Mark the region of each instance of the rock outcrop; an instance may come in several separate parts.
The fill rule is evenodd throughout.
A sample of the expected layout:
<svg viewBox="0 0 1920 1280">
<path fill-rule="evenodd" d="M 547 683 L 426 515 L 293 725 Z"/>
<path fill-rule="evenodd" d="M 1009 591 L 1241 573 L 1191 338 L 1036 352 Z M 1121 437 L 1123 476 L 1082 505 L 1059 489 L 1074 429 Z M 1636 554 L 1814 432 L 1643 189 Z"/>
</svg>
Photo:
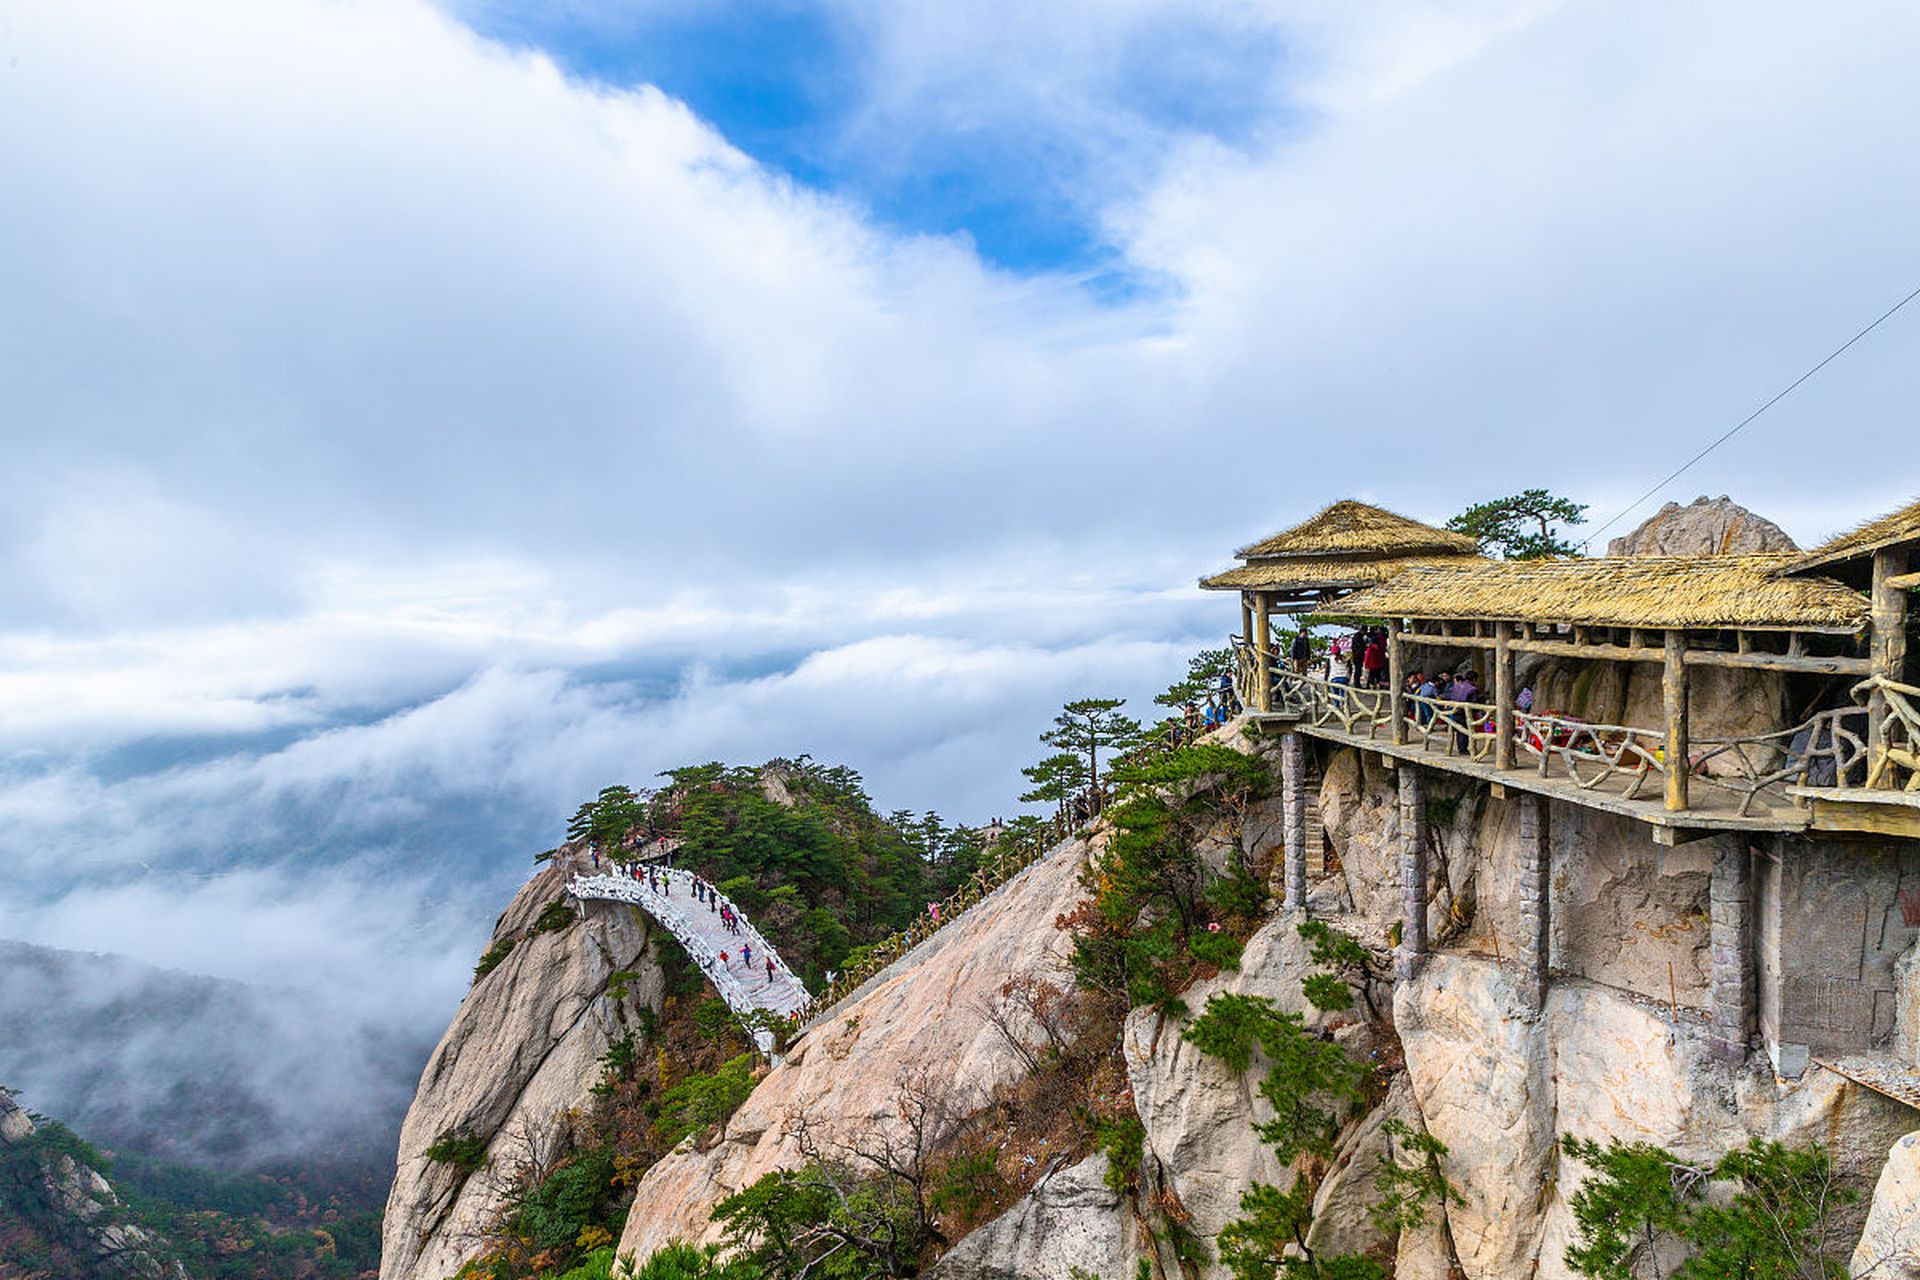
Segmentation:
<svg viewBox="0 0 1920 1280">
<path fill-rule="evenodd" d="M 1894 1144 L 1874 1191 L 1869 1215 L 1851 1263 L 1855 1275 L 1871 1275 L 1887 1280 L 1920 1280 L 1920 1130 L 1905 1135 Z"/>
<path fill-rule="evenodd" d="M 1123 1050 L 1137 1110 L 1145 1128 L 1143 1159 L 1150 1163 L 1154 1183 L 1174 1196 L 1190 1216 L 1192 1229 L 1209 1239 L 1238 1214 L 1240 1194 L 1254 1181 L 1290 1187 L 1293 1179 L 1252 1127 L 1273 1118 L 1273 1108 L 1256 1091 L 1269 1064 L 1257 1053 L 1251 1070 L 1237 1074 L 1181 1037 L 1186 1018 L 1165 1018 L 1145 1007 L 1129 1014 L 1123 1034 Z M 1298 915 L 1282 915 L 1267 923 L 1247 942 L 1241 969 L 1196 984 L 1181 997 L 1197 1015 L 1215 993 L 1228 992 L 1270 997 L 1282 1011 L 1308 1014 L 1311 1026 L 1326 1020 L 1303 1000 L 1301 983 L 1314 966 L 1297 932 Z"/>
<path fill-rule="evenodd" d="M 642 1260 L 670 1240 L 709 1241 L 720 1236 L 709 1216 L 717 1202 L 771 1172 L 800 1165 L 802 1156 L 788 1122 L 799 1114 L 819 1123 L 822 1139 L 846 1141 L 899 1124 L 900 1081 L 912 1075 L 961 1104 L 1025 1074 L 1024 1064 L 979 1012 L 1011 975 L 1024 974 L 1069 985 L 1066 935 L 1054 927 L 1054 917 L 1076 898 L 1089 847 L 1077 841 L 1055 849 L 852 994 L 806 1033 L 730 1118 L 724 1138 L 704 1150 L 689 1139 L 650 1168 L 638 1185 L 618 1251 Z M 1027 1204 L 1028 1213 L 1057 1224 L 1065 1207 L 1087 1203 L 1065 1189 L 1077 1184 L 1070 1178 L 1057 1199 Z M 1007 1230 L 1026 1239 L 1025 1229 L 1009 1225 Z"/>
<path fill-rule="evenodd" d="M 1733 554 L 1799 550 L 1793 540 L 1775 524 L 1732 501 L 1725 494 L 1713 499 L 1702 495 L 1686 506 L 1670 502 L 1632 531 L 1609 542 L 1607 555 L 1614 556 Z"/>
<path fill-rule="evenodd" d="M 31 1118 L 5 1093 L 0 1091 L 0 1147 L 5 1149 L 8 1176 L 0 1185 L 0 1227 L 12 1219 L 73 1260 L 77 1274 L 117 1280 L 187 1280 L 183 1267 L 167 1258 L 167 1242 L 127 1220 L 124 1204 L 103 1175 L 65 1150 L 38 1142 L 39 1131 Z M 0 1256 L 0 1273 L 10 1274 L 6 1258 Z"/>
<path fill-rule="evenodd" d="M 930 1280 L 1073 1280 L 1076 1272 L 1102 1277 L 1132 1277 L 1143 1254 L 1136 1245 L 1139 1237 L 1126 1196 L 1106 1185 L 1107 1157 L 1097 1154 L 1074 1165 L 1048 1173 L 1017 1205 L 967 1236 L 926 1273 Z"/>
<path fill-rule="evenodd" d="M 518 1162 L 548 1160 L 566 1136 L 568 1112 L 587 1103 L 609 1045 L 636 1024 L 642 1007 L 659 1008 L 663 981 L 652 950 L 658 929 L 642 912 L 613 903 L 586 903 L 579 919 L 563 928 L 533 931 L 544 909 L 563 898 L 566 881 L 582 867 L 565 852 L 525 885 L 496 924 L 491 944 L 520 939 L 495 967 L 477 980 L 430 1059 L 401 1131 L 397 1170 L 383 1225 L 381 1280 L 444 1280 L 485 1246 L 484 1236 L 502 1208 L 504 1184 Z M 426 1156 L 428 1148 L 448 1137 L 476 1139 L 485 1145 L 484 1162 L 477 1169 Z"/>
</svg>

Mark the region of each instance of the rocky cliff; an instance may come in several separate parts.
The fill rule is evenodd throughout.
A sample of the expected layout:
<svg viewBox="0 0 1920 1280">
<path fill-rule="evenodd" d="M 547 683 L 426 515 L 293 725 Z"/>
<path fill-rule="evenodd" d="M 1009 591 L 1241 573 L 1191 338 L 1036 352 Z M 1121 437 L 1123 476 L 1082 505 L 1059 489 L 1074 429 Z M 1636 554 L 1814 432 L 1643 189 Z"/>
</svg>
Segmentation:
<svg viewBox="0 0 1920 1280">
<path fill-rule="evenodd" d="M 1317 1166 L 1311 1248 L 1389 1259 L 1398 1280 L 1445 1280 L 1453 1263 L 1468 1280 L 1565 1280 L 1576 1231 L 1571 1200 L 1591 1171 L 1561 1153 L 1560 1137 L 1649 1142 L 1703 1164 L 1757 1136 L 1826 1147 L 1841 1181 L 1866 1193 L 1841 1219 L 1866 1256 L 1914 1246 L 1916 1112 L 1825 1069 L 1777 1079 L 1759 1052 L 1735 1067 L 1715 1058 L 1708 1043 L 1710 858 L 1703 843 L 1659 846 L 1647 828 L 1614 815 L 1556 804 L 1551 811 L 1551 984 L 1536 1000 L 1512 951 L 1523 926 L 1518 801 L 1435 777 L 1426 803 L 1432 843 L 1427 924 L 1436 948 L 1415 977 L 1393 983 L 1376 963 L 1377 1019 L 1318 1011 L 1303 1000 L 1303 981 L 1315 967 L 1294 912 L 1275 912 L 1248 938 L 1240 965 L 1185 990 L 1186 1014 L 1133 1010 L 1118 1033 L 1126 1093 L 1141 1123 L 1137 1173 L 1117 1179 L 1105 1152 L 1033 1150 L 1033 1175 L 1001 1210 L 953 1242 L 929 1273 L 947 1280 L 1225 1275 L 1216 1255 L 1175 1248 L 1167 1222 L 1209 1246 L 1255 1181 L 1287 1188 L 1296 1178 L 1254 1131 L 1275 1114 L 1258 1087 L 1267 1059 L 1236 1072 L 1180 1034 L 1216 992 L 1262 996 L 1372 1068 L 1371 1106 L 1345 1121 L 1332 1158 Z M 1068 984 L 1068 938 L 1056 923 L 1086 892 L 1081 876 L 1104 833 L 1062 845 L 871 981 L 806 1033 L 720 1129 L 686 1139 L 640 1178 L 618 1250 L 640 1260 L 671 1240 L 718 1241 L 714 1206 L 769 1173 L 803 1163 L 802 1141 L 850 1144 L 901 1125 L 903 1089 L 917 1083 L 961 1100 L 955 1116 L 1026 1076 L 1030 1066 L 982 1012 L 1012 978 Z M 388 1227 L 389 1280 L 436 1280 L 489 1210 L 486 1194 L 418 1156 L 435 1136 L 464 1126 L 495 1137 L 561 1109 L 588 1081 L 595 1050 L 624 1016 L 604 995 L 605 972 L 645 950 L 644 921 L 607 917 L 523 945 L 476 988 L 436 1055 L 408 1126 Z M 1355 752 L 1326 757 L 1318 802 L 1329 847 L 1310 884 L 1311 909 L 1386 958 L 1400 912 L 1399 820 L 1392 772 Z M 1389 1230 L 1372 1215 L 1390 1133 L 1429 1135 L 1445 1144 L 1444 1172 L 1459 1197 L 1424 1227 Z M 1258 800 L 1210 841 L 1213 857 L 1270 865 L 1281 826 L 1278 800 Z M 509 915 L 524 920 L 555 886 L 525 890 Z M 1887 1262 L 1874 1275 L 1907 1275 Z"/>
<path fill-rule="evenodd" d="M 166 1242 L 129 1220 L 125 1207 L 106 1178 L 85 1159 L 85 1148 L 59 1131 L 45 1132 L 4 1092 L 0 1092 L 0 1271 L 0 1276 L 144 1280 L 187 1280 L 183 1268 L 168 1259 Z M 12 1270 L 15 1262 L 26 1262 L 26 1272 Z"/>
<path fill-rule="evenodd" d="M 619 1248 L 642 1260 L 668 1240 L 717 1240 L 709 1212 L 723 1198 L 769 1172 L 798 1165 L 801 1155 L 791 1124 L 798 1117 L 815 1123 L 822 1141 L 844 1140 L 898 1124 L 902 1081 L 920 1075 L 942 1092 L 984 1099 L 995 1086 L 1017 1079 L 1026 1068 L 981 1012 L 1012 973 L 1066 982 L 1066 939 L 1052 921 L 1075 897 L 1088 846 L 1074 842 L 1055 850 L 859 989 L 810 1031 L 762 1081 L 728 1122 L 723 1138 L 704 1148 L 691 1139 L 652 1167 L 640 1182 Z M 1102 1221 L 1101 1234 L 1110 1243 L 1119 1230 Z"/>
<path fill-rule="evenodd" d="M 573 921 L 556 928 L 552 905 L 564 902 L 564 885 L 581 867 L 579 853 L 564 852 L 525 884 L 495 925 L 488 953 L 512 947 L 476 981 L 429 1060 L 401 1130 L 397 1169 L 383 1224 L 381 1280 L 444 1280 L 483 1249 L 519 1170 L 548 1162 L 566 1137 L 570 1114 L 586 1103 L 610 1044 L 638 1022 L 641 1010 L 661 1004 L 661 975 L 655 952 L 657 930 L 646 916 L 630 906 L 588 903 Z M 472 1144 L 461 1159 L 429 1157 L 429 1148 L 460 1143 Z"/>
</svg>

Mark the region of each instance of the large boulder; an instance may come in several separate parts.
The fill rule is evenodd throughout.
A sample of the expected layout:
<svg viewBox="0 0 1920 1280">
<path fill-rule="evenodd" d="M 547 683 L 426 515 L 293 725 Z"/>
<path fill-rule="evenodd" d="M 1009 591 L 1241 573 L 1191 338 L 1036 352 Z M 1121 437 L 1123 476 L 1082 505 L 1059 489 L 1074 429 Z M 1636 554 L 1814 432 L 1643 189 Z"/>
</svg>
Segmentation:
<svg viewBox="0 0 1920 1280">
<path fill-rule="evenodd" d="M 548 905 L 560 899 L 578 863 L 565 854 L 528 881 L 496 925 L 493 942 L 521 938 L 499 964 L 474 984 L 428 1063 L 401 1131 L 397 1165 L 383 1224 L 381 1280 L 443 1280 L 482 1249 L 486 1232 L 504 1207 L 509 1172 L 519 1161 L 551 1159 L 568 1137 L 570 1112 L 586 1106 L 610 1044 L 638 1022 L 640 1008 L 660 1005 L 662 980 L 650 950 L 658 927 L 633 906 L 588 902 L 579 921 L 565 928 L 525 936 Z M 426 1156 L 428 1148 L 450 1134 L 484 1141 L 486 1162 L 476 1171 Z M 616 998 L 608 983 L 616 972 L 630 973 Z"/>
<path fill-rule="evenodd" d="M 1047 1173 L 1014 1207 L 967 1235 L 926 1273 L 929 1280 L 1072 1280 L 1076 1272 L 1129 1280 L 1143 1255 L 1137 1246 L 1141 1236 L 1123 1194 L 1106 1185 L 1107 1157 L 1098 1153 L 1074 1165 Z"/>
<path fill-rule="evenodd" d="M 1853 1273 L 1859 1276 L 1872 1275 L 1882 1280 L 1920 1280 L 1920 1130 L 1902 1136 L 1893 1146 L 1876 1185 L 1868 1218 L 1852 1258 Z"/>
<path fill-rule="evenodd" d="M 1723 496 L 1711 499 L 1703 495 L 1684 507 L 1671 501 L 1628 534 L 1609 541 L 1608 556 L 1739 554 L 1799 550 L 1793 540 L 1776 525 Z"/>
<path fill-rule="evenodd" d="M 1407 1076 L 1396 1075 L 1383 1102 L 1341 1138 L 1324 1180 L 1315 1192 L 1313 1221 L 1306 1242 L 1316 1255 L 1355 1254 L 1370 1255 L 1395 1249 L 1397 1238 L 1381 1230 L 1372 1217 L 1384 1198 L 1376 1183 L 1383 1163 L 1392 1157 L 1386 1124 L 1396 1119 L 1418 1132 L 1424 1131 Z"/>
</svg>

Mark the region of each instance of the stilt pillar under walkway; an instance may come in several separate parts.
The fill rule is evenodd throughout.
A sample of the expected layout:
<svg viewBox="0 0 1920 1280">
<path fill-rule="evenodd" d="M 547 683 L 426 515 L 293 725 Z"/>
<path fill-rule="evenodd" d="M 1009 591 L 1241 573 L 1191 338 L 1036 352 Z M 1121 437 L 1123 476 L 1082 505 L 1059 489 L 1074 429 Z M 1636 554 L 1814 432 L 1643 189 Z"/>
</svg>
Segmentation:
<svg viewBox="0 0 1920 1280">
<path fill-rule="evenodd" d="M 1548 809 L 1545 797 L 1524 792 L 1515 797 L 1522 851 L 1519 878 L 1519 915 L 1522 936 L 1520 954 L 1526 991 L 1532 1008 L 1537 1012 L 1544 1007 L 1548 979 L 1551 919 L 1551 872 L 1548 835 Z"/>
<path fill-rule="evenodd" d="M 1744 835 L 1730 834 L 1714 837 L 1710 887 L 1710 1043 L 1714 1055 L 1733 1064 L 1745 1059 L 1756 1013 L 1755 972 L 1751 904 L 1752 892 L 1751 858 Z"/>
<path fill-rule="evenodd" d="M 1304 740 L 1298 732 L 1288 731 L 1281 736 L 1281 763 L 1283 806 L 1284 874 L 1284 906 L 1290 910 L 1305 910 L 1307 891 L 1307 784 Z"/>
</svg>

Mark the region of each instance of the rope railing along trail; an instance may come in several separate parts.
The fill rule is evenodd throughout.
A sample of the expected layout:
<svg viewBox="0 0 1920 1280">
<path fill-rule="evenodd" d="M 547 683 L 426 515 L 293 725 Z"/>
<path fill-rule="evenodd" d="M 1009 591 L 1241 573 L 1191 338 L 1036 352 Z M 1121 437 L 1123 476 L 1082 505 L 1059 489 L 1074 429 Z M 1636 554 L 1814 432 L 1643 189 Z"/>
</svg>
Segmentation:
<svg viewBox="0 0 1920 1280">
<path fill-rule="evenodd" d="M 745 1019 L 760 1009 L 787 1018 L 810 1003 L 805 986 L 742 912 L 712 885 L 682 869 L 651 868 L 637 876 L 624 874 L 576 875 L 567 888 L 576 899 L 624 902 L 642 908 L 678 940 L 735 1014 Z M 762 1055 L 772 1057 L 773 1037 L 769 1030 L 755 1026 L 750 1034 Z M 731 911 L 738 923 L 737 931 L 727 929 L 717 911 L 694 893 L 696 883 L 711 902 Z M 743 963 L 739 954 L 743 943 L 753 950 L 752 964 Z M 766 963 L 772 960 L 773 976 L 768 978 Z"/>
<path fill-rule="evenodd" d="M 798 1010 L 795 1020 L 801 1031 L 810 1026 L 875 975 L 917 947 L 1016 876 L 1067 842 L 1063 840 L 1051 846 L 1037 844 L 1003 851 L 979 869 L 960 888 L 925 913 L 912 926 L 872 945 L 857 963 L 835 975 L 833 982 Z"/>
</svg>

